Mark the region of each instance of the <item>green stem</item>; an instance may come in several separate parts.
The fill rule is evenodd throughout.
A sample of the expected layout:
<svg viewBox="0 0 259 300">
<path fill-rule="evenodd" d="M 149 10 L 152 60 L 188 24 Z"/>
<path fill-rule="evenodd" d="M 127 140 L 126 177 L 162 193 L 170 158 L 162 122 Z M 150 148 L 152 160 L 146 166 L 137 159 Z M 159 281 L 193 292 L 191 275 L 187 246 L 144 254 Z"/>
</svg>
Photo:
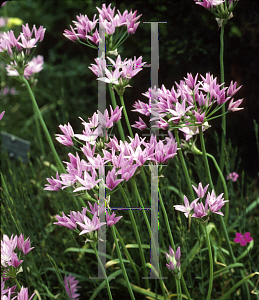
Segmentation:
<svg viewBox="0 0 259 300">
<path fill-rule="evenodd" d="M 66 171 L 56 151 L 50 135 L 45 123 L 43 119 L 38 106 L 35 98 L 30 86 L 28 82 L 25 78 L 24 76 L 20 76 L 21 80 L 25 83 L 27 89 L 32 101 L 37 114 L 43 129 L 43 132 L 44 130 L 48 142 L 53 154 L 60 172 L 66 173 Z"/>
<path fill-rule="evenodd" d="M 182 300 L 182 294 L 181 287 L 180 280 L 176 280 L 178 281 L 179 288 L 180 300 Z"/>
<path fill-rule="evenodd" d="M 191 183 L 191 182 L 187 168 L 183 155 L 180 145 L 179 135 L 178 134 L 178 130 L 176 129 L 174 129 L 174 131 L 177 143 L 178 148 L 180 148 L 177 153 L 179 156 L 182 166 L 185 176 L 189 190 L 189 191 L 191 195 L 192 200 L 196 199 L 195 198 L 195 197 Z"/>
<path fill-rule="evenodd" d="M 140 283 L 139 274 L 135 266 L 135 264 L 128 250 L 125 245 L 123 240 L 118 231 L 116 227 L 115 228 L 116 236 L 117 236 L 122 246 L 123 250 L 125 253 L 125 255 L 130 262 L 133 270 L 134 270 L 138 286 L 140 286 Z"/>
<path fill-rule="evenodd" d="M 177 293 L 177 300 L 181 300 L 179 298 L 179 285 L 178 278 L 177 280 L 175 276 L 176 287 Z"/>
<path fill-rule="evenodd" d="M 153 244 L 154 240 L 151 228 L 149 221 L 147 217 L 146 211 L 143 209 L 142 210 L 143 214 L 147 227 L 148 231 L 150 232 L 151 240 L 151 245 L 153 248 Z M 133 179 L 131 179 L 133 183 L 134 189 L 136 195 L 141 208 L 145 208 L 144 207 L 144 206 L 141 198 L 139 194 L 136 182 L 134 177 L 131 178 Z M 168 299 L 167 298 L 163 282 L 161 278 L 159 278 L 160 287 L 161 287 L 164 298 L 164 299 Z M 158 275 L 159 277 L 159 274 Z"/>
<path fill-rule="evenodd" d="M 217 163 L 216 159 L 210 154 L 208 153 L 206 153 L 207 156 L 211 158 L 218 172 L 220 178 L 223 185 L 224 193 L 224 198 L 227 200 L 229 200 L 228 192 L 226 182 L 224 177 L 218 164 Z M 225 214 L 224 218 L 225 224 L 227 227 L 227 223 L 229 212 L 229 202 L 226 202 L 225 205 Z"/>
<path fill-rule="evenodd" d="M 139 249 L 140 255 L 144 276 L 145 277 L 147 278 L 148 276 L 145 264 L 146 264 L 144 256 L 143 248 L 141 246 L 141 241 L 140 237 L 136 223 L 132 210 L 129 210 L 129 213 L 131 221 L 136 238 Z M 131 207 L 130 203 L 124 190 L 121 186 L 120 189 L 120 190 L 125 201 L 127 207 Z M 148 279 L 145 279 L 145 283 L 146 289 L 149 289 L 149 284 Z"/>
<path fill-rule="evenodd" d="M 206 152 L 205 145 L 204 141 L 203 134 L 201 127 L 199 127 L 200 140 L 201 142 L 202 153 L 204 161 L 206 172 L 209 179 L 209 183 L 210 183 L 212 189 L 214 189 L 214 188 L 211 177 L 209 166 L 207 158 L 207 154 Z M 222 216 L 219 216 L 219 218 L 225 237 L 230 253 L 231 258 L 233 263 L 235 263 L 236 262 L 230 242 L 228 234 L 225 223 Z"/>
<path fill-rule="evenodd" d="M 163 200 L 161 195 L 160 190 L 158 191 L 159 195 L 159 202 L 160 206 L 161 206 L 165 221 L 169 237 L 171 246 L 174 251 L 176 251 L 176 247 L 175 246 L 174 241 L 171 230 L 170 231 L 170 226 L 167 213 L 164 205 Z M 191 298 L 189 293 L 184 279 L 182 275 L 181 278 L 181 282 L 183 286 L 185 292 L 188 298 L 188 299 L 192 299 Z"/>
<path fill-rule="evenodd" d="M 206 154 L 205 144 L 203 136 L 202 126 L 200 126 L 199 129 L 200 140 L 202 152 L 205 168 L 206 173 L 208 180 L 209 178 L 209 183 L 212 189 L 214 190 L 214 187 L 211 176 L 208 162 Z"/>
<path fill-rule="evenodd" d="M 221 147 L 220 164 L 220 168 L 223 173 L 224 168 L 224 164 L 225 158 L 224 160 L 225 155 L 224 150 L 225 152 L 226 134 L 226 122 L 225 107 L 225 103 L 222 107 L 222 115 L 223 113 L 222 120 L 222 130 Z M 225 26 L 224 21 L 221 27 L 220 42 L 220 80 L 221 84 L 224 83 L 224 61 L 223 57 L 224 53 L 224 28 Z M 220 187 L 220 179 L 218 176 L 217 185 L 217 191 Z M 222 89 L 224 86 L 223 84 Z"/>
<path fill-rule="evenodd" d="M 109 90 L 112 103 L 113 109 L 115 109 L 117 105 L 114 91 L 112 89 L 112 85 L 111 83 L 107 84 L 109 85 Z M 117 123 L 119 132 L 120 134 L 120 138 L 121 136 L 122 141 L 125 141 L 125 137 L 121 122 L 121 121 L 120 119 Z"/>
<path fill-rule="evenodd" d="M 129 281 L 125 267 L 123 262 L 122 257 L 119 246 L 117 239 L 116 232 L 113 225 L 111 228 L 115 244 L 115 245 L 117 252 L 120 263 L 122 270 L 124 278 L 126 282 L 129 293 L 132 300 L 136 299 L 135 298 Z"/>
<path fill-rule="evenodd" d="M 17 285 L 19 290 L 21 291 L 21 287 L 16 277 L 14 279 Z"/>
<path fill-rule="evenodd" d="M 38 117 L 37 112 L 34 105 L 33 104 L 34 116 L 36 126 L 37 134 L 39 141 L 40 148 L 43 156 L 46 157 L 46 155 L 43 143 L 42 135 L 40 129 Z"/>
<path fill-rule="evenodd" d="M 107 289 L 108 295 L 110 300 L 114 299 L 112 297 L 112 296 L 109 284 L 109 281 L 106 275 L 106 273 L 103 265 L 102 262 L 99 257 L 96 247 L 93 247 L 93 248 L 95 252 L 95 254 L 99 263 L 101 266 L 103 273 L 103 274 L 105 277 Z"/>
<path fill-rule="evenodd" d="M 134 138 L 130 123 L 128 117 L 126 109 L 124 102 L 123 96 L 121 94 L 120 97 L 121 104 L 123 107 L 123 111 L 124 115 L 127 125 L 131 138 Z"/>
<path fill-rule="evenodd" d="M 210 267 L 210 272 L 209 287 L 206 300 L 210 300 L 211 299 L 211 295 L 213 282 L 213 261 L 211 247 L 209 235 L 208 230 L 206 225 L 205 230 L 206 236 L 208 248 L 209 255 Z"/>
</svg>

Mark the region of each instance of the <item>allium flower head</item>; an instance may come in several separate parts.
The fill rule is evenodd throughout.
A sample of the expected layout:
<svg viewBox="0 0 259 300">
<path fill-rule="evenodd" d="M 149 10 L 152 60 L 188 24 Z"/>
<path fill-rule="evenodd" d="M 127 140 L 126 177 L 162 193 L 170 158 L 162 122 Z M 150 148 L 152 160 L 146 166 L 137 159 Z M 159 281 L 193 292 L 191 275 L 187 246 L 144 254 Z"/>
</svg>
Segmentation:
<svg viewBox="0 0 259 300">
<path fill-rule="evenodd" d="M 235 87 L 236 83 L 231 82 L 231 86 L 229 88 L 221 86 L 224 84 L 217 83 L 217 78 L 215 78 L 210 73 L 206 73 L 205 77 L 200 75 L 201 79 L 199 82 L 197 73 L 195 77 L 192 74 L 188 73 L 186 78 L 179 83 L 175 83 L 176 87 L 172 86 L 171 90 L 166 89 L 163 84 L 161 88 L 150 90 L 142 95 L 149 97 L 149 103 L 145 103 L 138 100 L 133 106 L 138 113 L 150 116 L 152 113 L 151 120 L 156 122 L 155 127 L 165 130 L 171 130 L 177 127 L 180 131 L 190 127 L 195 128 L 191 135 L 197 134 L 199 132 L 198 128 L 202 126 L 202 130 L 207 130 L 210 126 L 208 123 L 210 120 L 220 116 L 217 112 L 223 104 L 229 101 L 228 112 L 240 110 L 239 106 L 243 100 L 241 99 L 234 102 L 230 95 L 234 95 L 237 90 Z M 138 124 L 133 127 L 141 128 L 142 123 Z"/>
<path fill-rule="evenodd" d="M 234 240 L 235 243 L 240 243 L 241 246 L 245 246 L 245 245 L 253 240 L 252 236 L 251 238 L 250 236 L 250 232 L 246 232 L 244 235 L 240 233 L 236 233 L 236 238 Z"/>
<path fill-rule="evenodd" d="M 106 44 L 108 53 L 117 53 L 117 47 L 123 43 L 126 40 L 125 33 L 134 34 L 140 22 L 137 22 L 141 15 L 137 16 L 137 11 L 133 12 L 127 10 L 126 9 L 122 15 L 119 10 L 117 10 L 118 14 L 115 15 L 115 7 L 111 9 L 111 4 L 106 8 L 106 4 L 102 4 L 102 8 L 96 7 L 98 11 L 99 15 L 99 19 L 96 19 L 96 14 L 94 15 L 93 20 L 90 20 L 87 15 L 80 15 L 76 17 L 78 21 L 73 21 L 75 27 L 70 26 L 70 30 L 65 30 L 63 35 L 72 41 L 82 40 L 86 40 L 92 42 L 91 47 L 97 47 L 99 45 L 100 41 L 104 39 L 104 36 L 100 36 L 99 32 L 95 28 L 98 21 L 99 27 L 105 30 L 105 37 L 108 38 L 116 32 L 116 38 L 110 39 L 110 42 Z M 126 28 L 119 33 L 115 29 L 119 27 Z"/>
<path fill-rule="evenodd" d="M 169 254 L 165 252 L 167 263 L 166 265 L 170 272 L 171 272 L 175 275 L 180 275 L 180 260 L 181 254 L 180 247 L 177 248 L 176 253 L 174 253 L 174 252 L 170 245 L 169 246 Z"/>
</svg>

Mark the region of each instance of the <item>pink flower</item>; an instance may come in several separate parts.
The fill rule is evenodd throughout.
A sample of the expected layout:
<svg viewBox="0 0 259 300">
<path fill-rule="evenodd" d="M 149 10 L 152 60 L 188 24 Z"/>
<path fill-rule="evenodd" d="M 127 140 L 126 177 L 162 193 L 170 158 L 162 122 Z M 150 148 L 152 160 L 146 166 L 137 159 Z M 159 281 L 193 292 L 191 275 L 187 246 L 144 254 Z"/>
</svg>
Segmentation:
<svg viewBox="0 0 259 300">
<path fill-rule="evenodd" d="M 113 190 L 119 183 L 123 181 L 123 179 L 117 179 L 117 174 L 115 174 L 116 170 L 115 166 L 111 171 L 108 171 L 108 173 L 106 177 L 106 186 L 109 190 Z"/>
<path fill-rule="evenodd" d="M 71 126 L 69 122 L 68 125 L 63 125 L 65 126 L 60 125 L 59 127 L 64 134 L 65 135 L 57 134 L 56 135 L 56 140 L 60 142 L 62 144 L 68 147 L 74 146 L 73 145 L 72 137 L 74 136 L 74 132 L 72 127 Z"/>
<path fill-rule="evenodd" d="M 111 227 L 112 226 L 118 222 L 122 217 L 123 216 L 115 217 L 116 216 L 114 212 L 113 212 L 110 216 L 108 212 L 106 212 L 106 216 L 107 226 Z"/>
<path fill-rule="evenodd" d="M 84 217 L 84 223 L 79 222 L 75 222 L 81 227 L 82 232 L 78 235 L 81 235 L 85 233 L 90 233 L 97 230 L 102 226 L 106 224 L 106 222 L 100 222 L 97 216 L 97 211 L 94 215 L 92 220 L 85 216 Z"/>
<path fill-rule="evenodd" d="M 24 288 L 23 285 L 19 293 L 18 294 L 17 300 L 30 300 L 34 297 L 35 293 L 32 294 L 30 298 L 29 299 L 28 292 L 28 288 Z"/>
<path fill-rule="evenodd" d="M 175 209 L 179 211 L 184 212 L 184 216 L 185 215 L 187 219 L 188 217 L 188 216 L 191 211 L 194 207 L 196 203 L 199 199 L 200 198 L 198 198 L 193 201 L 192 201 L 191 205 L 189 205 L 189 201 L 187 197 L 184 194 L 184 204 L 186 205 L 174 205 Z"/>
<path fill-rule="evenodd" d="M 209 184 L 204 187 L 204 189 L 203 189 L 201 181 L 198 186 L 198 190 L 193 184 L 192 186 L 196 193 L 199 198 L 203 198 L 204 197 L 206 192 L 209 185 Z"/>
<path fill-rule="evenodd" d="M 105 211 L 104 206 L 104 204 L 101 205 L 103 206 L 100 206 L 95 202 L 93 207 L 89 201 L 88 202 L 90 210 L 86 209 L 88 208 L 83 208 L 83 214 L 86 211 L 90 212 L 93 216 L 97 211 L 98 216 L 99 216 Z"/>
<path fill-rule="evenodd" d="M 53 224 L 60 225 L 68 228 L 72 230 L 74 230 L 77 226 L 73 217 L 72 215 L 70 218 L 65 215 L 62 211 L 63 217 L 61 217 L 57 215 L 56 216 L 57 220 L 58 218 L 58 222 L 54 222 Z"/>
<path fill-rule="evenodd" d="M 24 242 L 24 235 L 22 234 L 21 233 L 17 241 L 17 247 L 18 249 L 23 251 L 24 255 L 27 255 L 31 250 L 35 248 L 36 247 L 29 247 L 31 246 L 29 236 Z"/>
<path fill-rule="evenodd" d="M 204 203 L 197 203 L 199 204 L 195 204 L 194 207 L 194 215 L 193 213 L 192 217 L 201 218 L 202 218 L 207 215 L 207 211 L 206 213 L 205 208 L 203 204 Z"/>
<path fill-rule="evenodd" d="M 175 273 L 173 274 L 178 274 L 180 271 L 180 260 L 181 254 L 180 247 L 177 248 L 176 253 L 174 253 L 174 252 L 170 245 L 169 246 L 169 254 L 165 252 L 166 258 L 168 264 L 166 264 L 166 265 L 170 272 Z"/>
<path fill-rule="evenodd" d="M 80 286 L 77 286 L 79 281 L 73 276 L 71 275 L 67 276 L 65 276 L 64 279 L 65 288 L 70 299 L 73 300 L 78 300 L 80 295 L 80 294 L 77 293 L 78 288 L 80 288 Z"/>
<path fill-rule="evenodd" d="M 0 121 L 1 121 L 5 113 L 5 111 L 3 111 L 0 115 Z"/>
<path fill-rule="evenodd" d="M 139 121 L 135 121 L 135 125 L 131 125 L 131 127 L 134 127 L 142 131 L 143 130 L 147 128 L 147 126 L 143 120 L 139 117 Z"/>
<path fill-rule="evenodd" d="M 232 112 L 244 109 L 244 107 L 240 108 L 238 107 L 243 101 L 243 99 L 240 99 L 234 102 L 234 99 L 231 99 L 231 100 L 228 107 L 228 111 L 232 111 Z"/>
<path fill-rule="evenodd" d="M 237 179 L 239 176 L 236 172 L 232 172 L 234 173 L 229 173 L 231 174 L 227 175 L 227 180 L 231 179 L 233 182 L 237 181 Z"/>
<path fill-rule="evenodd" d="M 47 177 L 47 182 L 48 180 L 49 184 L 45 184 L 45 186 L 44 190 L 57 191 L 61 189 L 62 185 L 60 181 L 60 178 L 57 171 L 56 175 L 56 179 L 52 178 L 54 177 L 48 178 Z"/>
<path fill-rule="evenodd" d="M 202 0 L 202 2 L 195 0 L 194 0 L 196 4 L 198 4 L 206 8 L 206 9 L 210 9 L 226 1 L 224 0 Z"/>
<path fill-rule="evenodd" d="M 241 246 L 245 246 L 247 243 L 252 241 L 253 239 L 254 238 L 250 237 L 250 232 L 246 232 L 243 236 L 241 233 L 236 233 L 236 238 L 234 240 L 235 243 L 240 243 Z"/>
<path fill-rule="evenodd" d="M 227 91 L 227 95 L 231 97 L 241 89 L 242 85 L 237 88 L 236 89 L 237 82 L 233 83 L 233 81 L 231 81 L 230 85 Z"/>
</svg>

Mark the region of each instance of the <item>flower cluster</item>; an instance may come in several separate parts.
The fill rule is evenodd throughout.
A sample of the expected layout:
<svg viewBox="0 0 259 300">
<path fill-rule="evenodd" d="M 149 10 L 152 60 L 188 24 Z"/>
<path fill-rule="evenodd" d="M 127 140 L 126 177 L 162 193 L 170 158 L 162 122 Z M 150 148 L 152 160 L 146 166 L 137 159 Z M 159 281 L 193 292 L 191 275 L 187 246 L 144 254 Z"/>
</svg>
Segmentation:
<svg viewBox="0 0 259 300">
<path fill-rule="evenodd" d="M 166 265 L 169 271 L 173 273 L 175 275 L 179 275 L 180 277 L 180 260 L 181 254 L 180 247 L 177 248 L 176 253 L 174 253 L 174 252 L 170 245 L 169 246 L 169 254 L 165 252 L 167 263 Z"/>
<path fill-rule="evenodd" d="M 80 288 L 81 287 L 76 285 L 78 285 L 78 280 L 76 280 L 74 276 L 70 275 L 64 277 L 64 282 L 65 288 L 69 297 L 69 299 L 74 300 L 78 300 L 80 295 L 80 294 L 77 293 L 78 288 Z"/>
<path fill-rule="evenodd" d="M 24 76 L 27 80 L 28 79 L 34 75 L 32 74 L 38 73 L 43 70 L 43 65 L 44 61 L 43 56 L 39 55 L 38 56 L 33 58 L 32 60 L 28 61 L 27 65 L 24 70 Z M 19 76 L 19 74 L 16 68 L 17 67 L 17 63 L 16 62 L 14 63 L 10 62 L 12 63 L 6 67 L 7 75 L 10 76 Z"/>
<path fill-rule="evenodd" d="M 196 4 L 200 5 L 209 10 L 213 13 L 220 28 L 221 27 L 223 23 L 225 25 L 229 19 L 233 17 L 233 13 L 232 12 L 237 4 L 238 0 L 194 0 Z"/>
<path fill-rule="evenodd" d="M 198 126 L 202 126 L 203 130 L 209 128 L 208 121 L 217 117 L 213 116 L 226 102 L 230 100 L 228 107 L 228 111 L 236 111 L 242 109 L 238 107 L 244 99 L 240 99 L 234 102 L 233 96 L 241 87 L 236 88 L 236 83 L 231 82 L 230 87 L 222 87 L 222 84 L 217 84 L 217 78 L 212 78 L 214 77 L 207 72 L 206 77 L 200 76 L 202 80 L 197 83 L 198 74 L 194 77 L 189 72 L 186 78 L 179 83 L 176 83 L 176 90 L 173 86 L 171 90 L 166 89 L 163 84 L 161 88 L 151 88 L 145 93 L 142 94 L 148 98 L 149 98 L 149 104 L 143 102 L 139 100 L 133 106 L 135 111 L 147 116 L 151 116 L 151 121 L 155 119 L 156 123 L 155 127 L 165 130 L 175 128 L 179 128 L 190 127 L 189 135 L 198 133 Z M 133 126 L 142 130 L 146 128 L 142 119 Z"/>
<path fill-rule="evenodd" d="M 88 202 L 90 210 L 85 207 L 83 209 L 81 212 L 70 211 L 70 215 L 66 216 L 62 211 L 63 217 L 56 215 L 58 222 L 55 222 L 54 224 L 63 226 L 76 231 L 80 234 L 78 235 L 86 234 L 87 238 L 86 237 L 86 242 L 90 242 L 93 248 L 98 240 L 97 230 L 98 231 L 100 227 L 106 224 L 106 222 L 100 222 L 98 217 L 104 212 L 106 212 L 106 216 L 107 226 L 110 227 L 117 223 L 123 216 L 116 217 L 114 211 L 110 216 L 108 212 L 104 207 L 104 203 L 101 207 L 95 203 L 93 207 L 89 201 Z M 91 213 L 92 219 L 86 216 L 87 211 Z M 77 225 L 79 225 L 79 230 L 78 232 Z"/>
<path fill-rule="evenodd" d="M 223 216 L 223 214 L 220 210 L 223 205 L 227 202 L 229 202 L 229 200 L 224 200 L 222 192 L 217 198 L 213 189 L 211 193 L 209 192 L 208 191 L 206 199 L 205 203 L 205 207 L 202 202 L 198 202 L 198 200 L 204 198 L 207 191 L 209 185 L 203 188 L 201 183 L 200 182 L 197 189 L 194 185 L 193 187 L 198 197 L 198 198 L 194 200 L 193 200 L 190 205 L 189 202 L 188 198 L 184 195 L 184 205 L 174 205 L 175 209 L 184 213 L 187 219 L 190 213 L 191 217 L 195 217 L 201 219 L 206 216 L 209 216 L 210 213 L 215 213 Z"/>
<path fill-rule="evenodd" d="M 5 233 L 3 236 L 3 240 L 1 240 L 1 268 L 3 269 L 2 273 L 1 282 L 1 299 L 6 299 L 10 300 L 11 294 L 15 294 L 16 285 L 10 288 L 9 287 L 5 288 L 5 284 L 7 280 L 11 277 L 12 278 L 16 278 L 17 274 L 23 271 L 21 264 L 24 261 L 19 259 L 16 252 L 14 252 L 16 249 L 22 251 L 25 256 L 35 247 L 31 247 L 30 243 L 30 239 L 28 237 L 25 241 L 23 233 L 18 237 L 17 235 L 13 237 L 13 234 L 10 239 Z M 19 299 L 28 300 L 28 288 L 22 287 L 20 291 L 17 295 Z M 33 297 L 35 293 L 29 298 L 29 300 Z M 15 297 L 11 299 L 15 299 Z"/>
<path fill-rule="evenodd" d="M 102 4 L 102 9 L 96 7 L 99 13 L 99 19 L 96 19 L 96 13 L 92 21 L 89 19 L 87 15 L 81 15 L 77 16 L 77 21 L 73 21 L 75 27 L 70 26 L 71 31 L 66 29 L 63 35 L 72 41 L 86 41 L 88 46 L 93 47 L 100 44 L 100 40 L 104 40 L 104 36 L 100 36 L 100 35 L 96 27 L 97 21 L 101 29 L 105 30 L 105 36 L 109 38 L 106 46 L 106 50 L 112 52 L 116 51 L 117 47 L 122 44 L 125 40 L 125 33 L 134 34 L 140 22 L 137 22 L 141 15 L 137 16 L 137 11 L 133 12 L 126 9 L 122 15 L 118 9 L 118 14 L 114 15 L 115 11 L 115 7 L 111 10 L 111 4 L 106 8 L 106 4 Z M 112 35 L 114 34 L 116 27 L 126 26 L 127 30 L 120 35 L 114 40 Z"/>
<path fill-rule="evenodd" d="M 26 26 L 22 25 L 22 31 L 18 37 L 16 38 L 13 31 L 4 32 L 0 38 L 0 52 L 6 52 L 8 55 L 4 61 L 9 64 L 8 68 L 11 68 L 8 70 L 16 70 L 19 75 L 23 75 L 26 67 L 31 58 L 32 52 L 31 54 L 31 49 L 35 48 L 38 42 L 40 42 L 44 39 L 45 31 L 46 29 L 41 26 L 37 29 L 34 24 L 31 31 L 28 24 L 24 25 Z M 29 74 L 31 66 L 30 65 L 28 70 Z M 35 65 L 35 62 L 30 63 Z M 18 76 L 16 74 L 11 76 Z"/>
<path fill-rule="evenodd" d="M 143 66 L 146 62 L 142 62 L 142 55 L 137 60 L 136 58 L 122 61 L 119 54 L 115 62 L 112 58 L 107 57 L 111 63 L 114 70 L 109 70 L 106 66 L 106 62 L 104 58 L 96 58 L 95 60 L 96 64 L 91 64 L 91 67 L 89 67 L 98 78 L 96 79 L 108 83 L 112 83 L 115 89 L 119 95 L 122 95 L 126 87 L 131 87 L 127 84 L 129 84 L 130 79 L 136 75 L 140 71 L 141 71 Z"/>
<path fill-rule="evenodd" d="M 136 134 L 134 138 L 129 138 L 130 142 L 124 141 L 119 143 L 116 137 L 110 138 L 105 134 L 105 139 L 96 140 L 100 133 L 99 126 L 107 128 L 111 128 L 115 122 L 119 120 L 121 116 L 121 110 L 117 107 L 113 112 L 111 108 L 111 116 L 110 118 L 107 111 L 102 115 L 101 113 L 95 114 L 90 118 L 88 123 L 83 120 L 85 128 L 82 134 L 75 134 L 70 124 L 66 125 L 60 127 L 64 135 L 59 134 L 57 140 L 64 145 L 69 146 L 73 146 L 76 139 L 81 140 L 80 145 L 84 145 L 80 149 L 85 157 L 82 160 L 77 152 L 76 155 L 69 153 L 70 162 L 66 162 L 67 167 L 66 169 L 67 173 L 59 175 L 57 172 L 56 178 L 47 178 L 49 184 L 45 184 L 45 190 L 56 191 L 66 188 L 70 186 L 74 188 L 74 192 L 84 191 L 94 189 L 101 179 L 98 179 L 97 169 L 101 175 L 105 173 L 105 165 L 112 169 L 108 171 L 106 178 L 105 187 L 112 191 L 121 181 L 127 181 L 138 172 L 139 169 L 144 165 L 146 161 L 150 161 L 156 164 L 165 164 L 177 154 L 177 145 L 171 133 L 169 133 L 170 137 L 163 140 L 157 141 L 155 136 L 151 136 L 150 141 L 146 142 Z M 98 117 L 101 115 L 103 117 L 102 121 Z"/>
<path fill-rule="evenodd" d="M 236 172 L 232 172 L 234 173 L 229 173 L 231 174 L 227 175 L 227 180 L 232 180 L 233 182 L 237 181 L 237 180 L 239 176 Z"/>
</svg>

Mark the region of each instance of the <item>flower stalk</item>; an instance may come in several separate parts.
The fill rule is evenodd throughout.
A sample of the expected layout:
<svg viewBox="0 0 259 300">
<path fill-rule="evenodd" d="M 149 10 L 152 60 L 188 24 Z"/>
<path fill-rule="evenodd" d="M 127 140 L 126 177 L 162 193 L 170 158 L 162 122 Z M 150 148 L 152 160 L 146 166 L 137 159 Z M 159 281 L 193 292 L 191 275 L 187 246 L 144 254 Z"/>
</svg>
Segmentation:
<svg viewBox="0 0 259 300">
<path fill-rule="evenodd" d="M 37 103 L 31 88 L 28 82 L 23 75 L 22 77 L 21 75 L 21 80 L 24 82 L 30 96 L 33 103 L 34 109 L 36 110 L 37 116 L 39 119 L 46 136 L 48 142 L 52 152 L 56 161 L 57 166 L 61 172 L 65 173 L 66 172 L 64 167 L 57 153 L 55 148 L 48 130 L 46 125 L 43 119 Z"/>
<path fill-rule="evenodd" d="M 98 261 L 101 266 L 103 273 L 103 274 L 105 277 L 107 289 L 108 294 L 109 298 L 109 300 L 113 300 L 109 284 L 109 280 L 108 279 L 103 265 L 102 262 L 99 257 L 98 252 L 96 248 L 97 247 L 93 247 L 94 251 Z"/>
</svg>

